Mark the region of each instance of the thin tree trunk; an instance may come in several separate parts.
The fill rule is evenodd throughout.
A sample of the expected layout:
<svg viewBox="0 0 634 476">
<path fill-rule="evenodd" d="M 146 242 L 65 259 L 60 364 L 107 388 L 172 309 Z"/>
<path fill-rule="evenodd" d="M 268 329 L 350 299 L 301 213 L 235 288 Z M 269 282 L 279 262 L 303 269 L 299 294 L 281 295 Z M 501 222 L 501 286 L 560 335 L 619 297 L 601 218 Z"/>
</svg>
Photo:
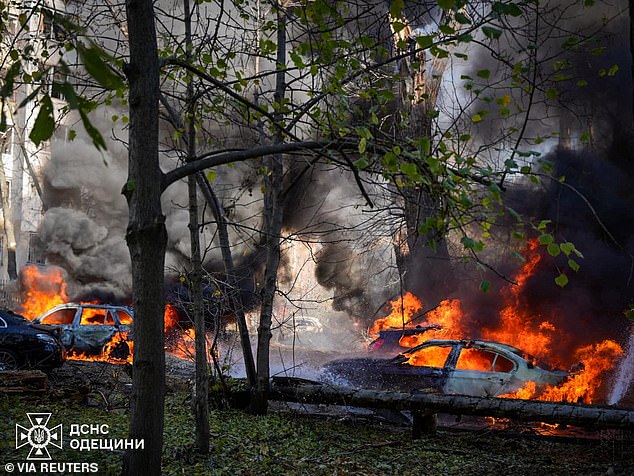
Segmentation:
<svg viewBox="0 0 634 476">
<path fill-rule="evenodd" d="M 229 286 L 231 290 L 231 301 L 233 304 L 239 330 L 248 383 L 251 388 L 255 389 L 257 376 L 255 366 L 241 294 L 236 277 L 228 233 L 227 222 L 221 205 L 219 201 L 207 179 L 201 171 L 196 174 L 198 184 L 202 191 L 205 198 L 211 209 L 217 224 L 218 235 L 225 272 Z"/>
<path fill-rule="evenodd" d="M 129 210 L 129 222 L 126 237 L 131 257 L 135 316 L 133 328 L 135 342 L 129 438 L 143 441 L 143 449 L 127 450 L 124 460 L 123 474 L 130 476 L 161 474 L 161 466 L 164 420 L 165 367 L 164 340 L 164 263 L 167 239 L 164 216 L 161 209 L 161 186 L 163 175 L 159 167 L 158 140 L 159 68 L 153 2 L 149 0 L 126 0 L 130 56 L 126 71 L 129 83 L 129 157 L 128 180 L 124 188 Z"/>
<path fill-rule="evenodd" d="M 275 294 L 277 287 L 277 277 L 280 260 L 280 240 L 284 212 L 283 203 L 283 159 L 281 155 L 273 155 L 265 158 L 266 172 L 264 178 L 264 222 L 266 257 L 266 265 L 261 294 L 262 298 L 258 333 L 257 360 L 257 386 L 250 409 L 257 414 L 265 414 L 268 409 L 268 395 L 270 372 L 270 364 L 269 357 L 273 308 Z M 276 87 L 273 101 L 281 107 L 286 90 L 286 78 L 284 70 L 286 59 L 286 13 L 280 8 L 277 12 L 277 62 Z M 283 142 L 283 137 L 279 132 L 275 137 L 275 143 Z M 275 119 L 281 121 L 283 114 L 277 111 Z"/>
<path fill-rule="evenodd" d="M 197 451 L 202 454 L 209 454 L 209 439 L 210 433 L 208 399 L 209 378 L 207 361 L 206 330 L 203 311 L 202 272 L 198 211 L 196 176 L 193 174 L 188 177 L 190 248 L 191 254 L 190 289 L 193 295 L 193 313 L 195 332 L 195 387 L 193 409 L 195 424 L 195 446 Z M 196 131 L 195 104 L 193 83 L 191 79 L 187 85 L 187 149 L 188 163 L 196 158 Z M 192 52 L 191 24 L 192 16 L 189 0 L 184 0 L 185 30 L 187 59 L 191 60 Z"/>
</svg>

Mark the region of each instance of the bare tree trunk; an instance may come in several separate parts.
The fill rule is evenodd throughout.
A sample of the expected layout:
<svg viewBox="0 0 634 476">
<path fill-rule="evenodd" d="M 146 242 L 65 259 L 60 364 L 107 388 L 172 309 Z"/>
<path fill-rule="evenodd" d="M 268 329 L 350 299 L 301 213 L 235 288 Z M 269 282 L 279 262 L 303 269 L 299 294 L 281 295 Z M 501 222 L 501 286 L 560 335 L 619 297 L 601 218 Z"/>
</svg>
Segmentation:
<svg viewBox="0 0 634 476">
<path fill-rule="evenodd" d="M 235 312 L 239 330 L 248 383 L 251 388 L 255 389 L 257 376 L 242 299 L 241 292 L 238 286 L 230 244 L 227 227 L 227 222 L 221 205 L 210 184 L 202 172 L 196 174 L 198 183 L 211 209 L 217 224 L 218 235 L 225 272 L 230 289 L 231 294 L 230 298 Z"/>
<path fill-rule="evenodd" d="M 197 451 L 202 454 L 209 454 L 209 437 L 210 433 L 208 400 L 209 378 L 207 361 L 206 330 L 204 315 L 202 284 L 202 276 L 203 272 L 201 258 L 196 176 L 192 174 L 188 178 L 189 222 L 190 236 L 191 268 L 189 280 L 193 299 L 193 314 L 195 333 L 195 388 L 193 406 L 195 425 L 195 446 Z M 196 126 L 194 88 L 192 80 L 187 83 L 187 116 L 186 120 L 187 134 L 187 149 L 188 163 L 196 158 Z M 184 11 L 186 51 L 188 60 L 191 59 L 193 49 L 191 31 L 192 14 L 189 0 L 184 0 Z"/>
<path fill-rule="evenodd" d="M 129 159 L 128 180 L 124 188 L 129 210 L 129 221 L 126 238 L 131 257 L 135 316 L 133 328 L 135 341 L 129 438 L 143 441 L 143 449 L 127 450 L 124 460 L 123 474 L 131 476 L 161 474 L 161 466 L 164 420 L 165 367 L 164 340 L 164 264 L 167 236 L 161 205 L 161 188 L 163 176 L 159 166 L 158 146 L 159 92 L 159 70 L 153 1 L 149 0 L 126 0 L 130 58 L 125 70 L 129 83 Z"/>
<path fill-rule="evenodd" d="M 268 395 L 270 372 L 269 356 L 274 298 L 277 287 L 277 277 L 281 252 L 280 245 L 281 231 L 284 212 L 283 201 L 283 159 L 281 155 L 272 155 L 265 159 L 266 171 L 264 178 L 264 222 L 266 257 L 266 266 L 261 293 L 262 297 L 258 335 L 257 358 L 257 385 L 250 410 L 257 414 L 266 414 L 268 407 Z M 281 107 L 286 90 L 285 64 L 286 60 L 286 14 L 281 8 L 277 10 L 277 62 L 276 87 L 273 101 Z M 275 138 L 275 143 L 281 143 L 284 139 L 279 132 Z M 277 112 L 275 116 L 276 121 L 282 120 L 282 113 Z"/>
</svg>

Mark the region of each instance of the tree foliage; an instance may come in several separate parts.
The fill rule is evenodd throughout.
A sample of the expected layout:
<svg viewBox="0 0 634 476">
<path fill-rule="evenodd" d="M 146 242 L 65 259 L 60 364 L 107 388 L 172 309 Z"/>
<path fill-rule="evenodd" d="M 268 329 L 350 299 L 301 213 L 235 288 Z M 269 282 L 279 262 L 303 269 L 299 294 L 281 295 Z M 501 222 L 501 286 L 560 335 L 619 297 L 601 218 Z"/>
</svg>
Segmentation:
<svg viewBox="0 0 634 476">
<path fill-rule="evenodd" d="M 382 221 L 387 215 L 395 222 L 390 232 L 396 243 L 405 226 L 407 239 L 424 239 L 432 249 L 443 239 L 453 242 L 452 254 L 472 260 L 483 269 L 491 268 L 484 257 L 500 223 L 512 222 L 512 235 L 522 243 L 531 232 L 552 256 L 566 255 L 567 270 L 558 273 L 554 283 L 565 287 L 570 272 L 579 270 L 582 253 L 545 221 L 518 213 L 505 202 L 505 190 L 525 182 L 541 188 L 544 181 L 565 181 L 565 177 L 552 177 L 553 165 L 542 159 L 543 151 L 560 139 L 556 123 L 566 88 L 585 88 L 584 80 L 574 76 L 573 57 L 581 55 L 601 55 L 599 36 L 611 19 L 580 22 L 573 29 L 561 27 L 563 20 L 594 12 L 593 5 L 561 2 L 498 1 L 484 4 L 465 0 L 351 2 L 318 0 L 294 2 L 236 0 L 195 2 L 190 45 L 184 45 L 185 20 L 180 4 L 143 4 L 156 23 L 158 65 L 160 69 L 160 99 L 165 117 L 158 140 L 165 151 L 162 172 L 154 161 L 150 165 L 161 193 L 188 174 L 238 162 L 252 161 L 269 214 L 257 231 L 272 251 L 265 293 L 271 301 L 275 292 L 282 218 L 273 212 L 289 189 L 283 180 L 290 170 L 307 170 L 319 162 L 348 170 L 367 206 Z M 30 137 L 36 145 L 50 139 L 60 116 L 75 111 L 97 150 L 106 148 L 102 132 L 91 123 L 91 112 L 101 104 L 118 108 L 112 121 L 130 122 L 130 144 L 141 126 L 142 117 L 133 118 L 125 94 L 135 101 L 147 100 L 148 91 L 128 91 L 145 71 L 136 70 L 128 45 L 138 32 L 136 23 L 109 5 L 80 6 L 72 15 L 39 5 L 32 9 L 17 7 L 17 30 L 3 58 L 2 113 L 0 129 L 6 130 L 8 102 L 17 88 L 28 88 L 19 107 L 38 106 Z M 40 41 L 29 36 L 36 13 L 57 24 L 58 35 Z M 142 173 L 131 173 L 124 189 L 127 197 L 147 198 Z M 134 296 L 157 295 L 160 280 L 147 281 L 138 276 Z M 157 326 L 140 339 L 156 349 L 163 342 Z M 270 331 L 272 310 L 270 305 L 261 317 L 264 346 Z M 131 201 L 131 234 L 148 232 L 137 216 L 134 220 L 135 203 Z M 597 72 L 600 78 L 618 75 L 619 65 L 607 65 Z M 160 226 L 161 210 L 153 194 L 153 226 Z M 132 256 L 133 267 L 149 257 L 141 246 Z M 196 140 L 196 157 L 191 157 L 183 139 L 189 129 L 189 141 Z M 59 111 L 54 107 L 52 95 L 61 93 L 67 101 Z M 160 320 L 157 309 L 141 311 L 141 319 Z M 537 135 L 536 123 L 552 123 L 551 133 Z M 115 37 L 101 37 L 99 28 L 114 27 Z M 79 19 L 90 10 L 94 23 L 86 24 Z M 67 79 L 55 79 L 54 69 L 64 72 Z M 160 358 L 150 357 L 160 374 Z M 131 155 L 131 165 L 138 166 L 139 155 Z M 484 280 L 480 288 L 485 292 L 492 284 Z M 257 370 L 268 377 L 268 367 Z M 192 89 L 196 92 L 195 106 L 191 100 Z M 26 49 L 18 46 L 28 38 Z"/>
</svg>

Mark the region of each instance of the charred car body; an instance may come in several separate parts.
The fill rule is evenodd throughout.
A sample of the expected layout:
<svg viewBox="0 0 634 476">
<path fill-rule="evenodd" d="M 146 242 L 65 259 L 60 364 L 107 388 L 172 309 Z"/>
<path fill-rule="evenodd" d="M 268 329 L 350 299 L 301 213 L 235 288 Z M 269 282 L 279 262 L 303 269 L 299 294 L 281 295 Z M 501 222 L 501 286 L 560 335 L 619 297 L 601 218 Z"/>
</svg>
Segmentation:
<svg viewBox="0 0 634 476">
<path fill-rule="evenodd" d="M 23 317 L 10 311 L 0 310 L 0 371 L 13 370 L 23 368 L 33 368 L 47 370 L 60 366 L 65 360 L 64 350 L 58 338 L 43 326 L 32 325 Z"/>
<path fill-rule="evenodd" d="M 129 307 L 97 304 L 69 303 L 56 306 L 32 321 L 33 324 L 55 329 L 59 329 L 61 342 L 68 352 L 94 355 L 103 353 L 105 346 L 109 344 L 115 336 L 125 335 L 129 339 L 128 333 L 132 330 L 133 311 Z M 129 355 L 129 350 L 123 338 L 121 347 L 116 349 L 114 357 L 125 359 Z"/>
<path fill-rule="evenodd" d="M 393 354 L 405 351 L 411 347 L 402 344 L 403 338 L 419 336 L 429 331 L 437 331 L 443 328 L 438 325 L 428 325 L 426 326 L 418 325 L 415 327 L 411 327 L 400 329 L 392 328 L 380 330 L 378 336 L 368 344 L 368 350 L 372 352 L 377 352 L 383 354 Z"/>
<path fill-rule="evenodd" d="M 517 391 L 530 381 L 541 387 L 562 383 L 569 376 L 568 372 L 550 367 L 518 349 L 509 345 L 494 342 L 467 340 L 430 340 L 391 358 L 358 358 L 337 360 L 326 364 L 325 371 L 328 378 L 337 380 L 344 379 L 348 384 L 360 387 L 412 392 L 423 391 L 474 396 L 496 396 Z"/>
</svg>

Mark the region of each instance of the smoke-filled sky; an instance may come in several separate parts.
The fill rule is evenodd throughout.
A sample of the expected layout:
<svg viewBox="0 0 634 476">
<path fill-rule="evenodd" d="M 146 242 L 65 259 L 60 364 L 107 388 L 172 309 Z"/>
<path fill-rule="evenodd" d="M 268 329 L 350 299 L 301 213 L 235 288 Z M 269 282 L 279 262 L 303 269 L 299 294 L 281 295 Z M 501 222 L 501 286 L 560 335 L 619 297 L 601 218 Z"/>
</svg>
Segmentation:
<svg viewBox="0 0 634 476">
<path fill-rule="evenodd" d="M 558 105 L 536 107 L 537 120 L 530 122 L 527 132 L 532 138 L 552 133 L 560 119 L 581 110 L 591 122 L 593 151 L 552 150 L 547 158 L 555 164 L 556 175 L 566 176 L 566 183 L 577 190 L 585 199 L 568 187 L 546 182 L 544 188 L 510 186 L 506 194 L 510 206 L 536 219 L 551 219 L 557 240 L 574 242 L 584 255 L 579 273 L 570 273 L 570 284 L 563 290 L 554 285 L 558 262 L 545 258 L 543 268 L 529 281 L 526 298 L 538 316 L 557 308 L 561 326 L 570 334 L 613 336 L 625 327 L 620 313 L 633 298 L 631 278 L 634 229 L 631 153 L 630 142 L 622 140 L 629 126 L 630 110 L 629 56 L 623 22 L 613 22 L 610 27 L 616 36 L 608 39 L 605 53 L 581 64 L 573 51 L 575 85 L 579 78 L 587 78 L 587 87 L 572 87 L 570 81 L 562 83 L 560 100 L 573 109 L 564 115 Z M 127 175 L 127 151 L 120 141 L 108 140 L 108 151 L 102 154 L 81 134 L 72 142 L 53 141 L 52 159 L 42 172 L 48 208 L 39 231 L 50 262 L 62 266 L 70 276 L 69 293 L 73 298 L 96 294 L 117 301 L 127 301 L 131 293 L 130 262 L 124 237 L 127 221 L 127 204 L 120 192 Z M 305 278 L 320 287 L 319 296 L 329 296 L 323 305 L 348 314 L 351 318 L 368 323 L 386 299 L 400 291 L 391 238 L 399 224 L 388 211 L 370 215 L 351 174 L 323 165 L 300 175 L 301 167 L 289 171 L 286 184 L 295 183 L 286 196 L 285 235 L 310 241 L 308 258 L 312 275 Z M 259 230 L 261 226 L 262 193 L 257 163 L 218 168 L 213 184 L 235 226 L 230 229 L 236 261 L 245 279 L 255 289 L 262 264 Z M 454 264 L 443 278 L 450 291 L 446 297 L 460 297 L 476 321 L 483 325 L 497 318 L 498 290 L 505 283 Z M 186 185 L 178 182 L 166 191 L 163 203 L 169 237 L 167 264 L 174 273 L 185 268 L 189 251 L 189 239 Z M 220 254 L 214 240 L 216 231 L 207 208 L 202 236 L 208 270 L 221 271 Z M 286 241 L 282 286 L 291 286 L 302 265 L 293 249 L 298 242 Z M 498 132 L 499 121 L 482 124 L 474 132 L 483 144 Z M 483 52 L 475 53 L 467 66 L 475 71 L 491 67 L 491 59 Z M 510 276 L 520 263 L 497 255 L 494 260 L 502 273 Z M 112 130 L 111 110 L 105 109 L 93 120 L 101 131 Z M 477 284 L 485 276 L 495 283 L 489 294 L 481 295 Z M 623 65 L 614 77 L 599 76 L 597 71 L 613 64 Z M 579 133 L 588 122 L 585 118 L 574 127 Z M 175 165 L 170 159 L 164 159 L 165 170 Z M 424 269 L 412 269 L 412 273 L 430 273 Z M 381 190 L 368 190 L 376 199 Z M 574 19 L 580 26 L 588 19 Z M 118 137 L 126 133 L 115 127 Z M 544 63 L 543 72 L 553 65 Z M 629 101 L 624 113 L 624 97 Z M 437 303 L 425 303 L 426 309 Z M 497 151 L 502 157 L 509 152 Z"/>
</svg>

